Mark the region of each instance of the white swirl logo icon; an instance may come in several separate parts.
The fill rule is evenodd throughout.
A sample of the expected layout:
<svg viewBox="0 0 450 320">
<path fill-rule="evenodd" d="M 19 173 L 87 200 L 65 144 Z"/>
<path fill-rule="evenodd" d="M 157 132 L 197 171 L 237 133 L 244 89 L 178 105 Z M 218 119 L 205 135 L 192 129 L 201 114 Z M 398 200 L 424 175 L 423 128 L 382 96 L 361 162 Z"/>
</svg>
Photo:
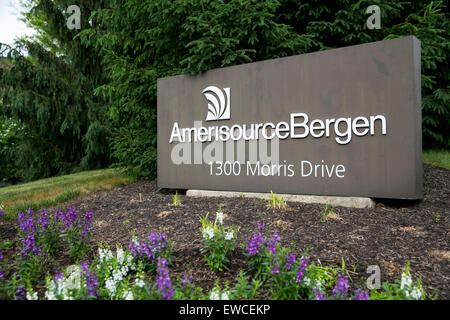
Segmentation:
<svg viewBox="0 0 450 320">
<path fill-rule="evenodd" d="M 230 119 L 230 88 L 223 88 L 223 91 L 215 86 L 209 86 L 202 91 L 202 92 L 208 102 L 208 111 L 206 121 L 223 120 Z"/>
</svg>

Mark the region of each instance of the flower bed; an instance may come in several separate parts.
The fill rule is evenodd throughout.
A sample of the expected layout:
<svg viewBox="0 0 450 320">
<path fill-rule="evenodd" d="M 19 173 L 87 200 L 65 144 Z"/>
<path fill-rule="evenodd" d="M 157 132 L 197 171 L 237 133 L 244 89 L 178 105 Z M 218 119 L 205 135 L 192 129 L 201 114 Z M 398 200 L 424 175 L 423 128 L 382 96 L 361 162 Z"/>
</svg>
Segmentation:
<svg viewBox="0 0 450 320">
<path fill-rule="evenodd" d="M 201 242 L 205 264 L 218 276 L 214 287 L 207 291 L 196 284 L 195 275 L 187 271 L 180 277 L 171 277 L 172 255 L 173 247 L 169 238 L 164 233 L 150 232 L 146 239 L 138 239 L 132 235 L 127 249 L 116 243 L 114 252 L 107 243 L 99 244 L 97 253 L 89 258 L 90 240 L 93 230 L 93 213 L 90 209 L 81 214 L 73 206 L 64 211 L 57 209 L 51 216 L 45 209 L 36 214 L 30 209 L 25 213 L 18 213 L 18 241 L 16 253 L 11 256 L 14 261 L 7 261 L 0 251 L 0 299 L 70 299 L 106 299 L 125 300 L 160 299 L 164 300 L 177 299 L 250 299 L 267 298 L 274 299 L 357 300 L 380 299 L 420 299 L 433 298 L 422 286 L 420 279 L 412 280 L 408 263 L 405 267 L 401 278 L 392 283 L 385 282 L 382 289 L 368 291 L 363 288 L 354 287 L 349 270 L 322 265 L 319 261 L 312 261 L 307 250 L 300 256 L 294 254 L 277 233 L 268 229 L 263 221 L 259 221 L 253 230 L 243 231 L 235 226 L 224 224 L 224 214 L 220 206 L 213 221 L 207 215 L 199 219 L 196 231 Z M 229 267 L 230 258 L 239 252 L 245 257 L 245 264 L 235 279 L 220 285 L 221 272 Z M 50 271 L 45 268 L 61 251 L 73 262 L 56 271 Z"/>
</svg>

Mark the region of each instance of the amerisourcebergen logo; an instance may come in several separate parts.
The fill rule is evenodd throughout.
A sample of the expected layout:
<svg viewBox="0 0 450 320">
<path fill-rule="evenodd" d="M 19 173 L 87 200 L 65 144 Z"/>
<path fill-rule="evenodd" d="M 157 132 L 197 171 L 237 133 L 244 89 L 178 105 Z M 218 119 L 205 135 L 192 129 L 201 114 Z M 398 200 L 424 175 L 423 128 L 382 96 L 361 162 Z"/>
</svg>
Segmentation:
<svg viewBox="0 0 450 320">
<path fill-rule="evenodd" d="M 223 91 L 218 88 L 214 86 L 209 86 L 202 91 L 203 95 L 204 95 L 208 102 L 208 111 L 206 121 L 221 120 L 225 120 L 230 119 L 230 88 L 224 88 Z"/>
<path fill-rule="evenodd" d="M 348 117 L 321 119 L 314 119 L 310 122 L 310 117 L 305 113 L 290 113 L 288 121 L 282 121 L 275 124 L 271 122 L 264 123 L 236 124 L 231 126 L 227 125 L 205 126 L 185 128 L 180 128 L 178 122 L 174 122 L 169 140 L 169 144 L 175 141 L 180 142 L 205 142 L 218 141 L 225 142 L 231 139 L 235 141 L 243 139 L 247 141 L 263 139 L 270 140 L 277 138 L 281 140 L 288 139 L 303 139 L 309 136 L 316 138 L 328 138 L 333 136 L 336 143 L 343 145 L 348 144 L 352 139 L 353 135 L 360 137 L 368 135 L 375 135 L 376 124 L 379 123 L 378 128 L 382 135 L 386 135 L 386 118 L 382 115 L 368 116 L 370 117 L 359 116 L 354 118 Z M 208 86 L 202 92 L 208 103 L 206 121 L 221 120 L 230 120 L 230 88 L 225 88 L 222 90 L 214 86 Z"/>
</svg>

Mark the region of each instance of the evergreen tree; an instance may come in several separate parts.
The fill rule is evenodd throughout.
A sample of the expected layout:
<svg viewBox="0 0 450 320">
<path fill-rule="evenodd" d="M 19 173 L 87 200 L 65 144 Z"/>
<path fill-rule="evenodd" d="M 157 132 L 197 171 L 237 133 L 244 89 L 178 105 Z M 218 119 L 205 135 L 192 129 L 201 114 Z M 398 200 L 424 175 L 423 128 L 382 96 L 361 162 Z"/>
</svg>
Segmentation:
<svg viewBox="0 0 450 320">
<path fill-rule="evenodd" d="M 312 35 L 316 46 L 313 50 L 320 50 L 376 41 L 409 35 L 413 35 L 421 40 L 422 68 L 422 92 L 423 142 L 425 148 L 435 147 L 450 148 L 450 89 L 449 82 L 450 66 L 449 62 L 450 52 L 450 25 L 444 1 L 423 1 L 341 0 L 332 2 L 323 0 L 312 1 L 289 0 L 284 2 L 283 7 L 280 12 L 279 21 L 293 26 L 297 33 Z M 366 8 L 372 5 L 379 5 L 381 15 L 381 28 L 369 30 L 366 25 Z"/>
<path fill-rule="evenodd" d="M 67 14 L 64 13 L 72 1 L 29 0 L 24 5 L 26 9 L 25 20 L 38 31 L 37 40 L 20 40 L 13 49 L 3 45 L 3 54 L 11 63 L 9 68 L 0 69 L 0 97 L 3 101 L 0 113 L 11 118 L 21 125 L 22 131 L 18 145 L 14 150 L 17 167 L 22 177 L 27 180 L 67 173 L 75 170 L 105 167 L 109 162 L 109 140 L 110 130 L 107 112 L 108 107 L 102 99 L 93 95 L 93 89 L 102 84 L 104 74 L 97 54 L 94 49 L 83 45 L 76 35 L 80 30 L 70 30 L 66 25 Z M 83 1 L 81 20 L 82 25 L 89 26 L 90 11 L 101 7 L 102 1 Z"/>
</svg>

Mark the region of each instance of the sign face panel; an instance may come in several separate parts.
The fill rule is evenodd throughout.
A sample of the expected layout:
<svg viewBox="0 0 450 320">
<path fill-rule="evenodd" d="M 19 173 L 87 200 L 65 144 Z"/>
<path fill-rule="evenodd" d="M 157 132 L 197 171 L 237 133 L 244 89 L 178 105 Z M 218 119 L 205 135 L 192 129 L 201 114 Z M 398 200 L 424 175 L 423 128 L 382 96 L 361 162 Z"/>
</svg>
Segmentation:
<svg viewBox="0 0 450 320">
<path fill-rule="evenodd" d="M 422 162 L 420 41 L 411 36 L 389 40 L 211 70 L 194 76 L 182 75 L 158 79 L 157 117 L 158 153 L 158 186 L 166 188 L 215 190 L 253 192 L 271 192 L 292 194 L 414 199 L 422 198 Z"/>
</svg>

